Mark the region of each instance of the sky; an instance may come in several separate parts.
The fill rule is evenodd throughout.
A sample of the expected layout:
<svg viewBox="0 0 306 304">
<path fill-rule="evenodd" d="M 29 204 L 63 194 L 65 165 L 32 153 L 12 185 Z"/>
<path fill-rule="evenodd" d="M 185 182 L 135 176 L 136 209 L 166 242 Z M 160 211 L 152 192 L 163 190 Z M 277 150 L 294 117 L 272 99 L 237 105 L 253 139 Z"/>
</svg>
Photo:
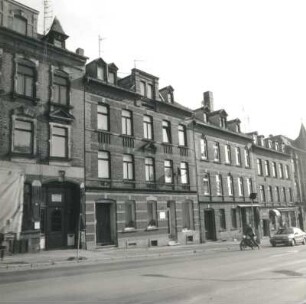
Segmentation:
<svg viewBox="0 0 306 304">
<path fill-rule="evenodd" d="M 99 57 L 99 36 L 103 38 L 100 45 L 102 58 L 109 63 L 114 62 L 119 69 L 119 77 L 126 77 L 134 66 L 158 77 L 160 89 L 168 85 L 173 86 L 175 99 L 179 103 L 192 109 L 200 108 L 204 91 L 212 91 L 214 98 L 214 110 L 225 109 L 229 120 L 239 118 L 242 122 L 242 132 L 256 131 L 265 136 L 282 134 L 294 139 L 298 136 L 301 124 L 306 122 L 306 35 L 306 1 L 302 0 L 135 0 L 49 0 L 53 15 L 59 19 L 64 30 L 69 36 L 65 47 L 74 52 L 79 46 L 84 49 L 89 62 Z M 20 0 L 18 1 L 40 11 L 39 24 L 39 32 L 43 33 L 43 0 Z"/>
</svg>

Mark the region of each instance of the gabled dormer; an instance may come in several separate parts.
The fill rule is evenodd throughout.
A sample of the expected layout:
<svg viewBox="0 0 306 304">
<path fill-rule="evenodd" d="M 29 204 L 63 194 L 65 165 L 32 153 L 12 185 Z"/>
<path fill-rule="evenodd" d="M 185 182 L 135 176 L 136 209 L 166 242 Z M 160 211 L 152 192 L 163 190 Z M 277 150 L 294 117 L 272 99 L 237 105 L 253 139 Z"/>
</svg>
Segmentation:
<svg viewBox="0 0 306 304">
<path fill-rule="evenodd" d="M 194 110 L 194 117 L 199 120 L 205 123 L 208 123 L 209 122 L 208 118 L 210 113 L 209 108 L 207 107 L 202 106 L 201 108 Z"/>
<path fill-rule="evenodd" d="M 241 123 L 241 122 L 237 117 L 236 119 L 228 121 L 227 120 L 227 125 L 228 129 L 232 131 L 237 133 L 241 133 L 241 127 L 240 129 Z"/>
<path fill-rule="evenodd" d="M 227 117 L 228 115 L 225 110 L 221 109 L 222 110 L 219 110 L 212 112 L 209 113 L 208 118 L 209 122 L 221 128 L 226 128 L 227 126 Z"/>
<path fill-rule="evenodd" d="M 172 86 L 168 86 L 164 88 L 163 88 L 159 91 L 161 98 L 162 101 L 172 104 L 174 103 L 174 90 Z"/>
<path fill-rule="evenodd" d="M 114 63 L 108 64 L 101 58 L 97 58 L 86 65 L 86 75 L 101 81 L 106 82 L 113 84 L 117 84 L 117 73 L 118 69 L 116 65 Z"/>
<path fill-rule="evenodd" d="M 55 17 L 49 31 L 43 38 L 44 41 L 45 39 L 48 43 L 52 44 L 57 47 L 65 49 L 65 42 L 68 37 L 69 37 L 64 31 L 57 17 Z"/>
<path fill-rule="evenodd" d="M 245 134 L 249 136 L 252 138 L 253 144 L 257 145 L 258 143 L 258 132 L 256 131 L 252 132 Z"/>
</svg>

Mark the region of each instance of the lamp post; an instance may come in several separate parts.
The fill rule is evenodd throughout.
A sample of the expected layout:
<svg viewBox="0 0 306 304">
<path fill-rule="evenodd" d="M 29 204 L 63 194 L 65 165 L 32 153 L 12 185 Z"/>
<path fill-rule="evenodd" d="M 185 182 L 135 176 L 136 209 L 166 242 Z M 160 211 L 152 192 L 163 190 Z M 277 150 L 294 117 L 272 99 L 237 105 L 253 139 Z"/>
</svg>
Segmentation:
<svg viewBox="0 0 306 304">
<path fill-rule="evenodd" d="M 251 199 L 251 203 L 252 217 L 252 222 L 254 226 L 255 229 L 255 222 L 254 207 L 254 200 L 256 199 L 257 195 L 257 193 L 250 193 L 249 198 Z"/>
</svg>

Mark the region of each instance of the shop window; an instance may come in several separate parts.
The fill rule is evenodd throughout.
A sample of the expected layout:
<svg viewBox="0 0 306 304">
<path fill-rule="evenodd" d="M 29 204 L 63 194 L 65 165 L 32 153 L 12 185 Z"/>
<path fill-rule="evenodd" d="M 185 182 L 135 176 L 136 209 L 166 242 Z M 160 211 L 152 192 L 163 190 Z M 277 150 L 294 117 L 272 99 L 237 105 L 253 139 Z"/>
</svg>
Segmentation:
<svg viewBox="0 0 306 304">
<path fill-rule="evenodd" d="M 135 201 L 126 201 L 125 204 L 125 228 L 136 228 L 136 218 L 135 205 Z"/>
<path fill-rule="evenodd" d="M 220 229 L 222 230 L 226 230 L 226 225 L 225 210 L 223 209 L 219 209 L 219 215 Z"/>
<path fill-rule="evenodd" d="M 183 229 L 189 230 L 193 230 L 194 229 L 193 216 L 193 202 L 191 201 L 186 201 L 182 203 L 182 219 Z"/>
<path fill-rule="evenodd" d="M 148 228 L 157 228 L 158 223 L 157 220 L 157 202 L 155 201 L 148 201 L 147 204 L 148 222 Z"/>
</svg>

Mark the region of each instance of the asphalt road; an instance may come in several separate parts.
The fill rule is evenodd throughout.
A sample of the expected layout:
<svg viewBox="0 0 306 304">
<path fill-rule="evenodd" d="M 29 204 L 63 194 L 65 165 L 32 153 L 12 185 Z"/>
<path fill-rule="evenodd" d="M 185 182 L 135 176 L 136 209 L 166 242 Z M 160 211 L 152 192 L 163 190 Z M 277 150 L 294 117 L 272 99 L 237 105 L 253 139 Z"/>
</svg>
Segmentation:
<svg viewBox="0 0 306 304">
<path fill-rule="evenodd" d="M 299 304 L 306 303 L 306 246 L 289 247 L 265 248 L 261 250 L 255 250 L 219 252 L 212 252 L 199 255 L 184 257 L 161 257 L 150 260 L 117 262 L 94 265 L 76 265 L 72 267 L 2 273 L 0 277 L 0 303 L 116 303 L 120 304 L 131 303 L 177 303 L 203 303 L 235 303 L 290 304 Z"/>
</svg>

